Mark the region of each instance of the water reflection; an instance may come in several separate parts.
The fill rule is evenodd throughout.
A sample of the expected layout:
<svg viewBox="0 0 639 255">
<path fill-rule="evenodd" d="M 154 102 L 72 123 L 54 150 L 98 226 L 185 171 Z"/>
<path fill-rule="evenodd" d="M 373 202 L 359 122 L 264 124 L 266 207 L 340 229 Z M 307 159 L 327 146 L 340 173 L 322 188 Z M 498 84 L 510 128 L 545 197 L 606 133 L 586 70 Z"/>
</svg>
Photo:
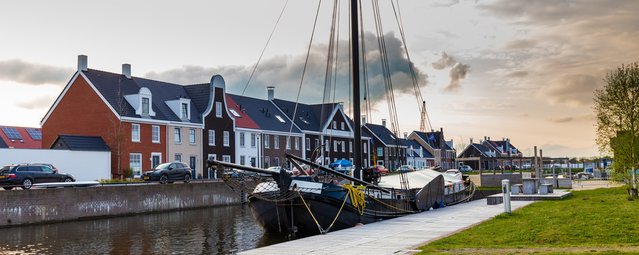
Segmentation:
<svg viewBox="0 0 639 255">
<path fill-rule="evenodd" d="M 238 206 L 221 207 L 124 217 L 8 228 L 0 230 L 0 254 L 227 254 L 281 242 L 286 240 L 286 236 L 266 235 L 263 230 L 255 221 L 248 207 Z"/>
</svg>

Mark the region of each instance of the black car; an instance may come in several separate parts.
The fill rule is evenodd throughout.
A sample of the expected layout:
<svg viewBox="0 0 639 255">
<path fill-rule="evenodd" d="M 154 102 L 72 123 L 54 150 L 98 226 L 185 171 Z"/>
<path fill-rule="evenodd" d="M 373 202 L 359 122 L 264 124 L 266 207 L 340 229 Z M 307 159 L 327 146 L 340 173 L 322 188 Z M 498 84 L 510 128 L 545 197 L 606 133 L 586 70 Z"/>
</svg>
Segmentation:
<svg viewBox="0 0 639 255">
<path fill-rule="evenodd" d="M 20 186 L 23 189 L 30 189 L 34 183 L 65 182 L 74 182 L 75 180 L 73 176 L 68 174 L 59 173 L 57 169 L 50 164 L 36 163 L 38 164 L 23 164 L 3 166 L 0 170 L 0 185 L 6 190 L 10 190 L 14 187 Z"/>
<path fill-rule="evenodd" d="M 189 166 L 184 163 L 180 162 L 174 162 L 170 163 L 165 163 L 161 164 L 156 167 L 151 171 L 145 172 L 142 176 L 143 181 L 159 181 L 162 185 L 168 182 L 177 181 L 183 181 L 186 183 L 190 182 L 191 178 L 192 170 Z"/>
</svg>

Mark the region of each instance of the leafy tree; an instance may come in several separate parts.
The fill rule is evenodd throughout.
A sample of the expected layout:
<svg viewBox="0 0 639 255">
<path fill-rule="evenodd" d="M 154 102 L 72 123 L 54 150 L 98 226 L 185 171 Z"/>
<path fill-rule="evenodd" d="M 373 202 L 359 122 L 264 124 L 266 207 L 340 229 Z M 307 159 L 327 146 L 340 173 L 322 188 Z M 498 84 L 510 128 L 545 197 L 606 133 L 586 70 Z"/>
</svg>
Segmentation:
<svg viewBox="0 0 639 255">
<path fill-rule="evenodd" d="M 618 174 L 626 174 L 629 170 L 638 168 L 639 154 L 639 63 L 636 62 L 631 64 L 622 66 L 606 74 L 604 79 L 605 85 L 602 89 L 596 90 L 594 99 L 595 103 L 594 109 L 597 116 L 597 143 L 602 153 L 614 153 L 614 171 Z M 632 171 L 632 179 L 631 183 L 636 195 L 637 186 L 636 181 L 635 171 Z"/>
</svg>

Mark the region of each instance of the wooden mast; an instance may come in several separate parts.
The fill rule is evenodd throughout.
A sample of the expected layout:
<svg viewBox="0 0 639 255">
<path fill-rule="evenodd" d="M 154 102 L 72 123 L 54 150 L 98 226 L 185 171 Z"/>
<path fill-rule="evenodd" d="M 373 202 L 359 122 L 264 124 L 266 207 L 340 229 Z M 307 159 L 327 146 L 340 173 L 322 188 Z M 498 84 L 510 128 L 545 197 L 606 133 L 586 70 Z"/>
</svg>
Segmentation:
<svg viewBox="0 0 639 255">
<path fill-rule="evenodd" d="M 351 41 L 352 63 L 352 72 L 353 106 L 354 128 L 354 161 L 353 163 L 355 167 L 354 172 L 354 177 L 360 179 L 361 179 L 361 171 L 363 163 L 362 156 L 361 118 L 360 99 L 360 82 L 359 59 L 359 44 L 358 5 L 358 0 L 351 0 Z"/>
</svg>

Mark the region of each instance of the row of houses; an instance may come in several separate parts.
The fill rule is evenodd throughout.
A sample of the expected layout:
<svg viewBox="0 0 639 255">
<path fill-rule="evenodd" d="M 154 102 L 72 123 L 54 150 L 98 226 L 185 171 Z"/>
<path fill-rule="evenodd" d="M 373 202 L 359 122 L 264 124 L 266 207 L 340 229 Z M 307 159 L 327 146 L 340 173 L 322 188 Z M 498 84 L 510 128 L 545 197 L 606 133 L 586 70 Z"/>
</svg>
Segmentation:
<svg viewBox="0 0 639 255">
<path fill-rule="evenodd" d="M 42 148 L 55 148 L 60 146 L 60 137 L 71 136 L 76 140 L 85 138 L 94 142 L 98 137 L 111 152 L 111 170 L 114 177 L 120 177 L 125 169 L 131 169 L 136 177 L 162 162 L 179 161 L 187 163 L 203 178 L 211 178 L 212 172 L 205 167 L 208 158 L 258 167 L 281 166 L 287 164 L 284 156 L 288 153 L 326 165 L 338 159 L 353 159 L 353 121 L 345 112 L 342 103 L 309 104 L 299 103 L 275 98 L 275 87 L 267 87 L 265 99 L 249 97 L 228 93 L 222 76 L 215 74 L 208 83 L 196 84 L 178 84 L 131 76 L 131 64 L 122 64 L 122 73 L 114 73 L 88 68 L 88 56 L 79 55 L 77 70 L 41 121 L 42 132 L 41 142 Z M 367 123 L 363 116 L 362 145 L 364 167 L 381 164 L 393 170 L 402 165 L 421 167 L 440 165 L 445 168 L 454 167 L 455 152 L 450 141 L 445 141 L 443 130 L 427 132 L 416 131 L 397 138 L 387 127 L 384 119 L 381 124 Z"/>
</svg>

